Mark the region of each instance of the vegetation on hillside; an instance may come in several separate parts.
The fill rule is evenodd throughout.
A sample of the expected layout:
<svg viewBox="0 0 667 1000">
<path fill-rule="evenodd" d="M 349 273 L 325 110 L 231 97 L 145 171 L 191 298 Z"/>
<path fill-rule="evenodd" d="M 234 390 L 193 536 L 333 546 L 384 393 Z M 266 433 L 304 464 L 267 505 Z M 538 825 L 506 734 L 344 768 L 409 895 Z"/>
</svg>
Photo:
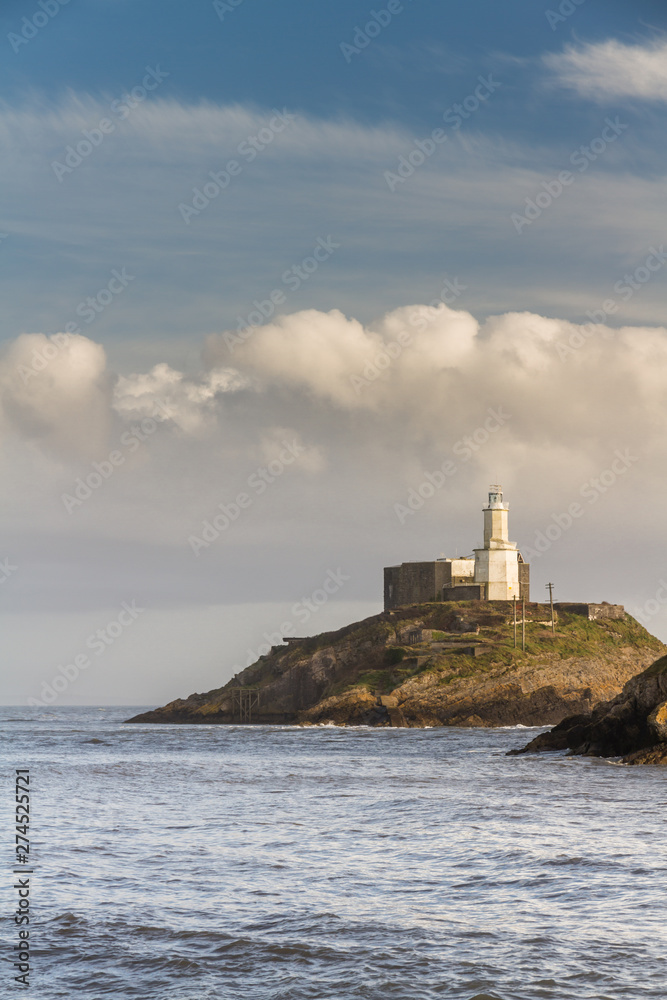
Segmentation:
<svg viewBox="0 0 667 1000">
<path fill-rule="evenodd" d="M 505 602 L 439 602 L 410 606 L 383 613 L 333 632 L 323 633 L 283 647 L 276 647 L 256 664 L 242 672 L 233 682 L 252 687 L 260 687 L 270 682 L 306 656 L 343 645 L 355 651 L 359 666 L 346 681 L 332 684 L 326 692 L 327 697 L 357 688 L 380 694 L 389 693 L 410 678 L 427 673 L 437 673 L 441 684 L 447 685 L 457 678 L 481 676 L 504 666 L 508 671 L 537 657 L 594 657 L 608 654 L 615 647 L 654 649 L 657 656 L 665 647 L 633 618 L 589 620 L 581 615 L 561 611 L 556 614 L 555 635 L 552 631 L 549 606 L 532 604 L 526 606 L 525 651 L 521 649 L 521 620 L 517 624 L 517 643 L 514 647 L 513 611 Z M 410 627 L 419 627 L 431 635 L 421 642 L 405 646 L 399 640 Z M 477 657 L 464 656 L 456 649 L 438 649 L 440 643 L 464 647 L 477 646 Z M 479 633 L 460 631 L 461 620 L 479 624 Z"/>
</svg>

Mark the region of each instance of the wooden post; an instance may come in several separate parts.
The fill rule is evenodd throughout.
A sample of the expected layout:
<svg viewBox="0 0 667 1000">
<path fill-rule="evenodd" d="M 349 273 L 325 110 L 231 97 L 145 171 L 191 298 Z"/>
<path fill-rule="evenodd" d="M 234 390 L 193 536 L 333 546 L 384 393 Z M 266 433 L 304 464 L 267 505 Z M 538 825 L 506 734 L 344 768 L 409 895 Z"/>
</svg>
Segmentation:
<svg viewBox="0 0 667 1000">
<path fill-rule="evenodd" d="M 549 590 L 550 596 L 551 618 L 552 628 L 552 632 L 555 636 L 555 622 L 554 618 L 553 595 L 553 589 L 554 585 L 550 581 L 546 586 Z"/>
<path fill-rule="evenodd" d="M 522 601 L 522 650 L 525 651 L 525 597 Z"/>
<path fill-rule="evenodd" d="M 239 722 L 244 722 L 251 723 L 252 719 L 252 709 L 259 707 L 260 694 L 258 690 L 247 687 L 232 688 L 232 716 L 234 716 L 236 708 L 238 710 Z"/>
</svg>

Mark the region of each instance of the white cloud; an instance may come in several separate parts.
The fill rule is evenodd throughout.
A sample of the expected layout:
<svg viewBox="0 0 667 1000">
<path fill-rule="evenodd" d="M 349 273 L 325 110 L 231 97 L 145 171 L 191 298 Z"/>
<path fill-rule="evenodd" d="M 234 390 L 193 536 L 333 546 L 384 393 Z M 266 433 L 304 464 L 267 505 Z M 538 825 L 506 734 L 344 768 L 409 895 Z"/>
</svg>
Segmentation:
<svg viewBox="0 0 667 1000">
<path fill-rule="evenodd" d="M 112 372 L 98 343 L 76 336 L 51 364 L 24 384 L 16 370 L 52 342 L 38 334 L 19 336 L 0 360 L 2 515 L 6 541 L 3 551 L 19 569 L 2 589 L 7 611 L 95 611 L 135 598 L 150 610 L 294 599 L 311 591 L 328 568 L 339 568 L 351 578 L 345 599 L 380 599 L 381 567 L 392 562 L 466 551 L 479 540 L 479 510 L 489 482 L 502 481 L 512 508 L 512 536 L 523 547 L 575 501 L 585 505 L 585 514 L 534 570 L 537 597 L 541 596 L 540 572 L 556 578 L 563 599 L 647 600 L 663 574 L 661 525 L 667 481 L 667 329 L 661 327 L 585 328 L 532 313 L 508 313 L 480 322 L 467 311 L 417 305 L 394 309 L 367 325 L 338 311 L 304 310 L 258 329 L 230 358 L 223 335 L 209 338 L 200 370 L 186 373 L 159 360 L 129 374 Z M 449 459 L 456 472 L 405 524 L 399 523 L 393 507 Z M 187 540 L 222 509 L 229 510 L 243 492 L 253 500 L 197 560 Z M 61 501 L 116 448 L 125 460 L 70 514 Z M 619 450 L 633 455 L 628 469 L 589 508 L 581 488 L 608 468 Z M 135 449 L 124 445 L 126 431 L 152 412 L 159 399 L 170 413 Z M 250 488 L 251 476 L 275 463 L 285 466 L 267 476 L 261 493 Z M 489 435 L 483 429 L 491 411 L 502 415 L 501 426 Z M 473 440 L 468 456 L 455 446 Z M 287 441 L 297 460 L 285 462 Z M 229 648 L 221 625 L 220 651 Z"/>
<path fill-rule="evenodd" d="M 485 401 L 490 405 L 503 401 L 513 414 L 507 434 L 517 443 L 568 449 L 573 455 L 585 452 L 603 457 L 609 435 L 618 434 L 662 450 L 662 433 L 655 433 L 656 422 L 661 422 L 667 385 L 667 331 L 663 328 L 624 328 L 617 332 L 601 327 L 582 337 L 580 326 L 526 312 L 500 315 L 479 323 L 470 313 L 442 306 L 435 308 L 420 305 L 398 308 L 367 326 L 334 310 L 328 313 L 312 310 L 291 314 L 254 331 L 245 344 L 234 348 L 235 364 L 266 393 L 279 389 L 291 391 L 304 416 L 333 406 L 331 421 L 337 423 L 336 411 L 382 415 L 382 427 L 376 429 L 376 447 L 383 439 L 396 449 L 427 448 L 436 440 L 454 440 L 474 428 Z M 216 366 L 231 356 L 223 334 L 208 339 L 204 357 Z M 620 398 L 632 407 L 632 421 L 618 404 Z M 582 348 L 570 348 L 577 334 L 583 342 Z M 583 438 L 576 428 L 588 428 Z"/>
<path fill-rule="evenodd" d="M 231 368 L 214 369 L 196 377 L 189 377 L 164 363 L 159 363 L 146 373 L 119 377 L 114 387 L 113 408 L 122 417 L 127 420 L 156 415 L 159 420 L 171 420 L 183 431 L 194 433 L 207 427 L 214 421 L 216 401 L 222 394 L 237 391 L 248 386 L 248 380 L 237 371 Z"/>
<path fill-rule="evenodd" d="M 602 42 L 578 46 L 568 45 L 562 53 L 548 55 L 544 57 L 545 64 L 555 73 L 560 84 L 573 89 L 583 96 L 599 100 L 628 97 L 667 102 L 667 41 L 655 42 L 645 45 L 626 45 L 614 39 Z"/>
<path fill-rule="evenodd" d="M 487 406 L 503 405 L 513 413 L 503 439 L 542 453 L 551 448 L 592 459 L 604 458 L 610 439 L 641 443 L 642 450 L 663 452 L 665 441 L 662 427 L 667 386 L 667 330 L 663 328 L 581 328 L 567 321 L 526 312 L 497 315 L 481 323 L 465 310 L 417 305 L 398 308 L 367 324 L 333 311 L 307 310 L 287 315 L 258 329 L 231 353 L 224 333 L 207 338 L 201 371 L 187 374 L 159 361 L 147 371 L 124 375 L 109 371 L 103 347 L 82 336 L 72 336 L 40 372 L 27 368 L 54 342 L 40 334 L 22 335 L 6 349 L 0 368 L 0 405 L 6 435 L 38 445 L 45 455 L 64 461 L 100 456 L 125 426 L 152 414 L 178 433 L 160 437 L 160 457 L 167 476 L 185 462 L 193 479 L 207 475 L 210 450 L 234 463 L 271 460 L 289 435 L 305 441 L 310 471 L 327 475 L 326 449 L 335 442 L 362 461 L 371 433 L 376 452 L 430 461 L 433 451 L 473 430 Z"/>
<path fill-rule="evenodd" d="M 424 379 L 431 381 L 440 371 L 457 368 L 465 362 L 472 348 L 477 329 L 476 321 L 468 313 L 452 310 L 443 304 L 437 308 L 420 305 L 398 308 L 367 327 L 355 319 L 348 319 L 338 309 L 327 312 L 309 310 L 289 315 L 254 331 L 245 343 L 233 346 L 235 359 L 265 381 L 301 387 L 314 395 L 343 407 L 376 408 L 396 396 L 397 382 L 403 384 L 407 391 L 417 390 Z M 230 356 L 226 334 L 207 340 L 205 356 L 211 363 Z M 388 369 L 388 377 L 379 378 Z"/>
<path fill-rule="evenodd" d="M 42 334 L 21 334 L 6 350 L 0 364 L 0 407 L 5 427 L 15 430 L 25 441 L 39 443 L 45 451 L 66 456 L 94 456 L 102 448 L 111 424 L 111 380 L 106 368 L 106 355 L 102 346 L 80 335 L 51 339 Z"/>
</svg>

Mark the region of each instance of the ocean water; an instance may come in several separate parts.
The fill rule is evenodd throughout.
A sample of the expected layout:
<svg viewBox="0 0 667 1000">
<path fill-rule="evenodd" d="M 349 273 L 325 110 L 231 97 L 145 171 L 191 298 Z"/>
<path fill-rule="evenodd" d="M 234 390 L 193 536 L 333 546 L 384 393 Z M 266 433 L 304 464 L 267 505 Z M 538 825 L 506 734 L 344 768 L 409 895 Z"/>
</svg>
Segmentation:
<svg viewBox="0 0 667 1000">
<path fill-rule="evenodd" d="M 0 737 L 4 779 L 1 805 L 6 894 L 0 997 L 186 1000 L 482 1000 L 580 1000 L 664 999 L 667 994 L 667 771 L 552 755 L 507 758 L 504 751 L 527 741 L 535 730 L 427 730 L 121 725 L 133 709 L 60 708 L 48 709 L 0 709 Z M 12 978 L 14 769 L 31 768 L 32 822 L 31 989 L 16 988 Z"/>
</svg>

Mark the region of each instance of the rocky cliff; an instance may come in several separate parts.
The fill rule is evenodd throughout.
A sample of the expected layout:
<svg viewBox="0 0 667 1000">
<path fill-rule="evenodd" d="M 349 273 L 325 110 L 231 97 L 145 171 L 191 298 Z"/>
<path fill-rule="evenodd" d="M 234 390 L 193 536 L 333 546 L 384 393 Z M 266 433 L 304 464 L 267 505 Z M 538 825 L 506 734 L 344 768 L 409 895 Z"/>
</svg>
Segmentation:
<svg viewBox="0 0 667 1000">
<path fill-rule="evenodd" d="M 521 750 L 510 751 L 511 755 L 548 750 L 569 750 L 572 754 L 602 757 L 621 757 L 624 764 L 656 764 L 667 765 L 667 656 L 663 656 L 641 673 L 627 682 L 620 694 L 609 702 L 600 704 L 589 714 L 576 714 L 567 718 L 549 732 L 541 734 Z"/>
<path fill-rule="evenodd" d="M 512 607 L 506 602 L 461 602 L 416 605 L 386 612 L 339 630 L 273 647 L 271 652 L 218 689 L 176 700 L 159 709 L 134 717 L 130 722 L 173 723 L 279 723 L 416 726 L 553 725 L 574 714 L 586 714 L 618 694 L 626 682 L 667 651 L 663 645 L 629 616 L 591 621 L 581 615 L 560 611 L 553 636 L 545 605 L 526 605 L 526 652 L 513 646 Z"/>
</svg>

